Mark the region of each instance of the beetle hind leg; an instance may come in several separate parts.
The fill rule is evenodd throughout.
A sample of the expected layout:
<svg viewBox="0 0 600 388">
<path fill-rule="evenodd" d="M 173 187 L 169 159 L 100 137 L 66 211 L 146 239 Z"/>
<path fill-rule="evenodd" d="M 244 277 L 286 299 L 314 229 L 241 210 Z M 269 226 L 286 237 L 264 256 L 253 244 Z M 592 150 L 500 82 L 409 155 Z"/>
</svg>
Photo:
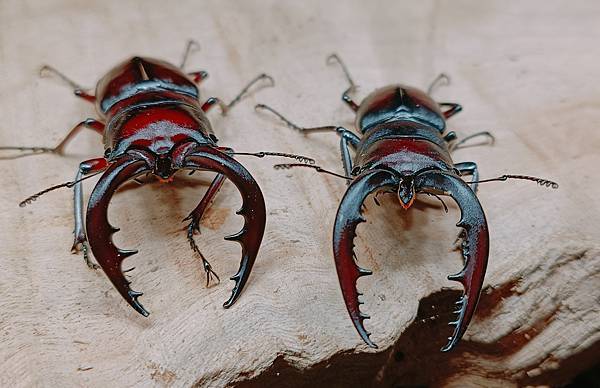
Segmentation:
<svg viewBox="0 0 600 388">
<path fill-rule="evenodd" d="M 40 76 L 44 78 L 47 74 L 51 74 L 59 78 L 73 89 L 73 93 L 78 97 L 95 104 L 96 98 L 94 95 L 91 95 L 85 91 L 86 89 L 56 69 L 48 65 L 43 65 L 40 69 Z"/>
</svg>

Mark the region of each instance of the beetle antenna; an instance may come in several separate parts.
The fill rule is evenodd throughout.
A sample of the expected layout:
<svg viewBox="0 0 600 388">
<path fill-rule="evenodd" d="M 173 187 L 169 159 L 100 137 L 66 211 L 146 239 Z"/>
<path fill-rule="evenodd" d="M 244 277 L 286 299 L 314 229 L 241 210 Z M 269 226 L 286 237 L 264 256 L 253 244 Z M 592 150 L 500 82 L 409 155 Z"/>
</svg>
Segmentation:
<svg viewBox="0 0 600 388">
<path fill-rule="evenodd" d="M 267 105 L 263 104 L 258 104 L 254 107 L 256 111 L 265 110 L 270 112 L 277 117 L 290 128 L 300 132 L 317 131 L 333 131 L 337 129 L 337 126 L 331 126 L 309 127 L 302 127 L 295 124 L 288 119 L 280 113 L 271 107 Z"/>
<path fill-rule="evenodd" d="M 499 177 L 481 180 L 472 181 L 467 183 L 483 183 L 495 181 L 506 181 L 509 179 L 514 179 L 534 181 L 535 182 L 542 186 L 554 189 L 559 189 L 559 184 L 553 181 L 537 177 L 525 175 L 516 175 L 506 174 L 508 175 L 503 175 Z"/>
<path fill-rule="evenodd" d="M 273 166 L 276 169 L 289 169 L 297 167 L 304 167 L 311 168 L 315 170 L 320 173 L 328 174 L 334 176 L 347 180 L 352 180 L 353 178 L 343 175 L 335 173 L 335 172 L 324 169 L 321 167 L 316 165 L 310 164 L 294 163 L 290 163 L 292 164 L 277 164 Z"/>
<path fill-rule="evenodd" d="M 267 156 L 274 156 L 287 158 L 294 159 L 302 163 L 313 165 L 316 163 L 314 159 L 301 155 L 293 154 L 289 153 L 271 152 L 267 152 L 263 151 L 261 152 L 252 153 L 244 152 L 228 152 L 229 155 L 235 155 L 254 156 L 260 158 Z"/>
<path fill-rule="evenodd" d="M 24 207 L 30 204 L 35 201 L 41 196 L 47 193 L 64 187 L 71 188 L 76 184 L 80 182 L 93 177 L 103 172 L 104 171 L 99 171 L 99 172 L 89 175 L 77 180 L 71 181 L 56 185 L 50 187 L 30 196 L 19 203 L 19 207 Z"/>
<path fill-rule="evenodd" d="M 346 91 L 345 93 L 349 93 L 355 91 L 357 87 L 352 78 L 345 64 L 340 58 L 337 54 L 333 53 L 327 57 L 326 62 L 329 65 L 334 64 L 332 63 L 337 62 L 340 66 L 350 86 L 349 87 Z"/>
</svg>

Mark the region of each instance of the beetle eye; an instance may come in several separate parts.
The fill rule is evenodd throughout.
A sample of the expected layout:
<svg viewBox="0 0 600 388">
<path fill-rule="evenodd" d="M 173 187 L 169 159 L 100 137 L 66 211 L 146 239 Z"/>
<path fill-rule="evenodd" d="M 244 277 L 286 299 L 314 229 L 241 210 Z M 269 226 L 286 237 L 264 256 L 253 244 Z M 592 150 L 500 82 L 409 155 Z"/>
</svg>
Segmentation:
<svg viewBox="0 0 600 388">
<path fill-rule="evenodd" d="M 112 153 L 112 152 L 111 148 L 107 148 L 104 153 L 104 157 L 107 158 L 109 158 L 111 153 Z"/>
</svg>

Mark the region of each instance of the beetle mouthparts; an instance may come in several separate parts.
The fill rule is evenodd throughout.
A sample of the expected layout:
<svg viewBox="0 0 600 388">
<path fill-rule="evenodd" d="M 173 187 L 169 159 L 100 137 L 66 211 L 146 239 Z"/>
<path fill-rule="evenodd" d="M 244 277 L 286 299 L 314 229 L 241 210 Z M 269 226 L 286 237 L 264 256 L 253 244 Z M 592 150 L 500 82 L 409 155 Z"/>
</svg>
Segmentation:
<svg viewBox="0 0 600 388">
<path fill-rule="evenodd" d="M 166 156 L 161 156 L 156 160 L 155 169 L 154 173 L 164 180 L 167 180 L 173 175 L 174 171 L 171 158 Z"/>
<path fill-rule="evenodd" d="M 398 190 L 398 195 L 399 201 L 403 209 L 407 210 L 413 203 L 415 199 L 415 195 L 414 182 L 412 177 L 404 177 L 400 179 Z"/>
</svg>

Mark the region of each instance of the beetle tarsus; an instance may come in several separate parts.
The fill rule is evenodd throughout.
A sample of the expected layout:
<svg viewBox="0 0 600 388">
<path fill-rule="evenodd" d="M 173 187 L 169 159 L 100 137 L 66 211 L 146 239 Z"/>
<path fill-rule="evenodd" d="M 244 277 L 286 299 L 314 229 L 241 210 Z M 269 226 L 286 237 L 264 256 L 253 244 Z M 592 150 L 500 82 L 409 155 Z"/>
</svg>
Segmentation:
<svg viewBox="0 0 600 388">
<path fill-rule="evenodd" d="M 222 306 L 229 308 L 239 297 L 248 279 L 256 258 L 264 232 L 266 220 L 266 212 L 263 195 L 255 180 L 245 168 L 229 155 L 211 147 L 198 147 L 194 153 L 186 157 L 184 167 L 188 169 L 203 169 L 217 172 L 222 180 L 226 176 L 238 189 L 242 196 L 242 208 L 235 213 L 244 217 L 244 225 L 238 233 L 225 237 L 226 241 L 238 241 L 242 247 L 242 258 L 238 272 L 229 279 L 236 281 L 230 297 Z"/>
<path fill-rule="evenodd" d="M 211 265 L 201 252 L 194 238 L 194 231 L 200 233 L 199 220 L 193 217 L 187 229 L 187 236 L 190 247 L 193 251 L 199 255 L 202 260 L 204 270 L 206 274 L 206 287 L 209 287 L 211 281 L 213 276 L 217 279 L 217 283 L 219 283 L 220 279 L 216 272 L 213 270 Z"/>
<path fill-rule="evenodd" d="M 216 272 L 212 269 L 212 267 L 208 261 L 203 257 L 203 264 L 207 279 L 206 282 L 206 287 L 209 287 L 209 285 L 211 281 L 213 276 L 217 279 L 217 284 L 220 283 L 220 279 Z"/>
<path fill-rule="evenodd" d="M 82 253 L 85 263 L 90 269 L 95 270 L 99 269 L 101 267 L 92 261 L 89 254 L 89 247 L 86 239 L 80 241 L 76 239 L 70 251 L 74 254 Z"/>
</svg>

